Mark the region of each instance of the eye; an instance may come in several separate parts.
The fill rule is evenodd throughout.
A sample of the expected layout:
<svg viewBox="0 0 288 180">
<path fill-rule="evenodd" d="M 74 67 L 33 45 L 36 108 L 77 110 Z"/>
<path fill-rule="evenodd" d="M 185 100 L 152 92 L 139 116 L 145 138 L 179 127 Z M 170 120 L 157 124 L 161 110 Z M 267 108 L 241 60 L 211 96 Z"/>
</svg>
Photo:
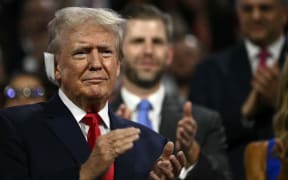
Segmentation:
<svg viewBox="0 0 288 180">
<path fill-rule="evenodd" d="M 267 12 L 272 11 L 273 7 L 267 4 L 263 4 L 259 6 L 259 9 L 263 12 Z"/>
<path fill-rule="evenodd" d="M 113 50 L 110 49 L 105 47 L 101 47 L 98 49 L 99 53 L 103 56 L 101 57 L 107 58 L 111 57 L 114 53 Z"/>
<path fill-rule="evenodd" d="M 76 59 L 80 59 L 85 58 L 88 52 L 88 50 L 86 49 L 78 49 L 80 50 L 75 50 L 72 54 L 72 56 Z"/>
<path fill-rule="evenodd" d="M 241 8 L 243 12 L 247 13 L 251 13 L 253 9 L 253 6 L 249 5 L 243 5 Z"/>
<path fill-rule="evenodd" d="M 139 44 L 144 43 L 144 39 L 142 38 L 135 38 L 130 41 L 131 43 L 136 45 Z"/>
<path fill-rule="evenodd" d="M 157 38 L 153 39 L 153 44 L 158 45 L 164 45 L 165 44 L 165 40 L 161 38 Z"/>
</svg>

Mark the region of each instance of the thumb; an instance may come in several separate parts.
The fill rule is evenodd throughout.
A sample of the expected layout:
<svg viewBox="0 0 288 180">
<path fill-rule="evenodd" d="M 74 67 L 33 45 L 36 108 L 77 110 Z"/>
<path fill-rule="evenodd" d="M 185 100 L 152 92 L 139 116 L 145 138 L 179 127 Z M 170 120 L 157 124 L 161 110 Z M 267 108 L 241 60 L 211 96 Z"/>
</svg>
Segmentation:
<svg viewBox="0 0 288 180">
<path fill-rule="evenodd" d="M 116 112 L 117 115 L 123 117 L 125 109 L 125 105 L 123 104 L 121 104 L 118 108 Z"/>
<path fill-rule="evenodd" d="M 183 108 L 184 116 L 185 117 L 192 117 L 192 103 L 190 101 L 186 101 Z"/>
<path fill-rule="evenodd" d="M 169 141 L 169 143 L 168 141 L 164 147 L 161 157 L 162 158 L 167 160 L 168 158 L 169 160 L 170 155 L 172 155 L 174 150 L 174 146 L 173 142 Z"/>
</svg>

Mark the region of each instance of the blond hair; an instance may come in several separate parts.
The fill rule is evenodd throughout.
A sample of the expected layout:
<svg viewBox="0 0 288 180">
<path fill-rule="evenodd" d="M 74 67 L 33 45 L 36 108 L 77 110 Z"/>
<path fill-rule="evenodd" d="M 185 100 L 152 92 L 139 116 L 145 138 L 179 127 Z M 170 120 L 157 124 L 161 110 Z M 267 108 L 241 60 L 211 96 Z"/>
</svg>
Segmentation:
<svg viewBox="0 0 288 180">
<path fill-rule="evenodd" d="M 280 81 L 280 85 L 278 99 L 278 104 L 277 111 L 274 117 L 273 121 L 273 125 L 275 136 L 278 137 L 283 138 L 287 136 L 288 134 L 288 64 L 287 60 L 288 56 L 287 55 Z"/>
</svg>

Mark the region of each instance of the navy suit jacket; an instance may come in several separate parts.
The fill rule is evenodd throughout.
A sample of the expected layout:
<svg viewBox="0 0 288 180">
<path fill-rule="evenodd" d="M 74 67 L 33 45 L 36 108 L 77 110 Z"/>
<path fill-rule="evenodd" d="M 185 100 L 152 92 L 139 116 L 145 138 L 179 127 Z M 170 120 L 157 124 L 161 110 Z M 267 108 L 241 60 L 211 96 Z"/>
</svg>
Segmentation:
<svg viewBox="0 0 288 180">
<path fill-rule="evenodd" d="M 242 123 L 241 107 L 251 91 L 252 72 L 248 57 L 244 43 L 238 45 L 217 54 L 207 57 L 202 63 L 197 66 L 191 83 L 190 100 L 195 103 L 215 110 L 219 112 L 223 119 L 224 125 L 226 131 L 228 146 L 228 153 L 234 174 L 234 179 L 244 179 L 243 162 L 243 152 L 246 145 L 248 143 L 255 140 L 266 139 L 273 137 L 272 124 L 272 117 L 275 110 L 268 108 L 264 109 L 255 119 L 255 124 L 251 127 L 245 127 Z M 282 52 L 279 61 L 280 67 L 282 67 L 285 60 L 285 53 L 287 49 L 287 43 L 282 48 Z"/>
<path fill-rule="evenodd" d="M 37 104 L 4 109 L 0 111 L 0 166 L 0 179 L 72 179 L 79 179 L 79 167 L 89 158 L 90 150 L 88 144 L 84 137 L 78 124 L 70 112 L 60 99 L 57 94 L 49 102 Z M 134 145 L 134 147 L 118 157 L 115 161 L 115 180 L 143 179 L 147 179 L 150 171 L 158 157 L 161 155 L 163 148 L 167 141 L 165 138 L 142 126 L 127 120 L 116 117 L 113 113 L 109 112 L 111 123 L 111 129 L 125 128 L 133 126 L 141 129 L 140 139 Z"/>
</svg>

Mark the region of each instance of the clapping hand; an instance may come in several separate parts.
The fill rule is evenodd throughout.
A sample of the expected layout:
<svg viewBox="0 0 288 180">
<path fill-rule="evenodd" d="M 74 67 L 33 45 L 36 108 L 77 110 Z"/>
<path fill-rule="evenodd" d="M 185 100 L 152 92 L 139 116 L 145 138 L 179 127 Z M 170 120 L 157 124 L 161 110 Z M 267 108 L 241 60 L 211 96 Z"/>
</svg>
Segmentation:
<svg viewBox="0 0 288 180">
<path fill-rule="evenodd" d="M 259 94 L 261 103 L 266 105 L 267 106 L 274 108 L 276 107 L 276 99 L 279 87 L 280 80 L 280 76 L 281 72 L 278 63 L 273 64 L 273 66 L 264 68 L 262 68 L 258 69 L 255 74 L 252 82 L 252 86 L 255 91 Z"/>
<path fill-rule="evenodd" d="M 165 179 L 172 180 L 176 180 L 178 177 L 180 173 L 182 168 L 185 166 L 186 162 L 186 158 L 183 152 L 181 151 L 178 152 L 176 156 L 173 153 L 174 149 L 174 145 L 172 142 L 168 142 L 165 146 L 162 154 L 156 163 L 153 169 L 150 173 L 149 180 L 167 180 Z"/>
<path fill-rule="evenodd" d="M 133 147 L 134 145 L 133 143 L 139 139 L 140 134 L 140 130 L 136 128 L 125 128 L 113 130 L 106 134 L 99 137 L 96 142 L 94 147 L 87 161 L 81 166 L 80 175 L 80 179 L 96 179 L 100 177 L 105 174 L 108 169 L 112 164 L 117 157 Z"/>
<path fill-rule="evenodd" d="M 257 70 L 255 74 L 251 83 L 252 87 L 252 89 L 249 95 L 243 104 L 241 109 L 243 117 L 247 118 L 248 119 L 253 119 L 258 112 L 264 107 L 270 107 L 275 108 L 276 104 L 277 95 L 279 87 L 280 79 L 280 71 L 278 63 L 275 63 L 272 67 L 268 67 L 260 69 Z"/>
<path fill-rule="evenodd" d="M 198 144 L 195 139 L 196 134 L 197 130 L 197 124 L 193 117 L 192 116 L 192 103 L 188 101 L 184 105 L 183 110 L 184 114 L 182 119 L 178 122 L 177 132 L 176 147 L 177 150 L 183 150 L 184 153 L 187 159 L 187 167 L 188 167 L 195 163 L 195 162 L 198 158 L 200 152 L 200 148 Z"/>
</svg>

